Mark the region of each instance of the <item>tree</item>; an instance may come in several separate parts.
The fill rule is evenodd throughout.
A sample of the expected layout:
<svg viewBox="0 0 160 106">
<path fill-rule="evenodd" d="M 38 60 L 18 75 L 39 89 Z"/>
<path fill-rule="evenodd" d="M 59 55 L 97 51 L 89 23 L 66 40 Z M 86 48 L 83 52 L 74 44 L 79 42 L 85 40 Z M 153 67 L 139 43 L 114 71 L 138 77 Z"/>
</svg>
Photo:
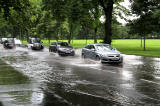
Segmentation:
<svg viewBox="0 0 160 106">
<path fill-rule="evenodd" d="M 10 14 L 10 10 L 12 9 L 16 11 L 20 12 L 27 7 L 30 6 L 29 1 L 30 0 L 0 0 L 0 11 L 2 12 L 3 10 L 5 18 L 7 18 Z"/>
<path fill-rule="evenodd" d="M 159 20 L 157 16 L 159 15 L 155 14 L 156 10 L 160 8 L 160 1 L 158 0 L 130 0 L 132 4 L 131 6 L 132 8 L 132 13 L 134 14 L 138 14 L 136 15 L 140 17 L 139 18 L 135 20 L 134 20 L 130 23 L 131 27 L 131 31 L 140 34 L 142 37 L 143 35 L 144 41 L 144 50 L 146 50 L 145 42 L 145 38 L 147 34 L 151 34 L 153 32 L 159 31 L 156 29 L 160 28 Z"/>
</svg>

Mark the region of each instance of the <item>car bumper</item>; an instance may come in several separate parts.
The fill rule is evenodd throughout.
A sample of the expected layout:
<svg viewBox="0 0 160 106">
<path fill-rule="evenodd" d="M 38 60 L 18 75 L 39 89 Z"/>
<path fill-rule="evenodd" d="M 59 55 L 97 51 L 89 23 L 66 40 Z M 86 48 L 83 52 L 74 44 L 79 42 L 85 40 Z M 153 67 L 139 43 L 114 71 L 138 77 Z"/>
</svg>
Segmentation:
<svg viewBox="0 0 160 106">
<path fill-rule="evenodd" d="M 113 58 L 102 57 L 101 60 L 101 62 L 106 63 L 122 63 L 123 61 L 123 57 L 119 57 Z"/>
<path fill-rule="evenodd" d="M 36 50 L 40 50 L 44 48 L 42 46 L 38 46 L 36 47 L 32 47 L 32 49 Z"/>
<path fill-rule="evenodd" d="M 73 51 L 69 52 L 59 51 L 58 52 L 59 55 L 68 56 L 74 56 L 75 54 L 75 52 Z"/>
<path fill-rule="evenodd" d="M 4 46 L 4 48 L 8 48 L 11 49 L 15 47 L 11 45 L 10 45 L 6 45 L 8 46 Z"/>
</svg>

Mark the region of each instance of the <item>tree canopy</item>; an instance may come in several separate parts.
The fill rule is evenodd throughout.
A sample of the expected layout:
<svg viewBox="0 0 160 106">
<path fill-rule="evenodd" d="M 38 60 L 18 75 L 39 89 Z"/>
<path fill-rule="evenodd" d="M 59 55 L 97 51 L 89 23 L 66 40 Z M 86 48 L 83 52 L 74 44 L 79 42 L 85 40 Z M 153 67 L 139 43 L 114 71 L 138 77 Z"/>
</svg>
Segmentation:
<svg viewBox="0 0 160 106">
<path fill-rule="evenodd" d="M 158 0 L 131 0 L 131 6 L 132 14 L 136 14 L 139 18 L 135 20 L 131 21 L 125 27 L 117 21 L 117 17 L 124 18 L 122 14 L 130 15 L 130 11 L 120 4 L 124 0 L 6 0 L 0 0 L 0 19 L 1 23 L 0 30 L 0 36 L 9 36 L 18 37 L 22 39 L 26 39 L 31 36 L 36 37 L 40 37 L 46 39 L 57 39 L 55 40 L 63 39 L 67 39 L 70 44 L 72 39 L 94 39 L 95 43 L 97 42 L 97 39 L 103 39 L 105 43 L 111 43 L 112 39 L 116 37 L 121 38 L 127 37 L 130 33 L 132 35 L 134 34 L 144 36 L 150 34 L 154 34 L 158 35 L 160 32 L 159 30 L 160 26 L 160 20 L 159 16 L 160 10 L 160 4 Z"/>
</svg>

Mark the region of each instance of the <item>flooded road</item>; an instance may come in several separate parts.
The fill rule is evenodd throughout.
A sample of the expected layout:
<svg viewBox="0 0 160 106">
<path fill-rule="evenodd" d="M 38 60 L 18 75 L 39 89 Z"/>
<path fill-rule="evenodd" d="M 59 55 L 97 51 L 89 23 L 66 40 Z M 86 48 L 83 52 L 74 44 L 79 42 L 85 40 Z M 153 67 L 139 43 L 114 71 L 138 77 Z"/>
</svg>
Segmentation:
<svg viewBox="0 0 160 106">
<path fill-rule="evenodd" d="M 80 55 L 81 51 L 76 49 L 76 56 L 72 57 L 61 57 L 54 53 L 49 53 L 47 47 L 42 51 L 33 51 L 26 48 L 18 47 L 15 49 L 7 50 L 0 46 L 0 58 L 12 66 L 16 69 L 23 75 L 19 76 L 12 84 L 8 82 L 4 83 L 5 79 L 1 77 L 0 86 L 0 100 L 4 106 L 15 106 L 19 105 L 32 106 L 92 106 L 109 106 L 113 105 L 117 106 L 121 105 L 125 106 L 138 105 L 150 105 L 148 106 L 156 105 L 160 105 L 160 58 L 154 58 L 137 56 L 129 55 L 124 55 L 124 63 L 120 65 L 112 64 L 102 64 L 98 62 L 92 60 L 86 59 L 82 59 Z M 25 76 L 29 77 L 23 81 L 16 81 L 21 79 Z"/>
</svg>

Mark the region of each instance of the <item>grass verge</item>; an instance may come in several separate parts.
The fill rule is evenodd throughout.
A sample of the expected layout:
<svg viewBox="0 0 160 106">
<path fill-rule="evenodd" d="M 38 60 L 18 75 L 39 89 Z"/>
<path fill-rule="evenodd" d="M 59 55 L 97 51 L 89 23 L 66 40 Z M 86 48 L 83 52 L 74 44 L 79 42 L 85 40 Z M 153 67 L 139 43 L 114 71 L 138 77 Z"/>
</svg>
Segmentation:
<svg viewBox="0 0 160 106">
<path fill-rule="evenodd" d="M 0 85 L 8 85 L 19 84 L 23 84 L 29 81 L 29 78 L 21 73 L 17 71 L 12 67 L 7 64 L 1 60 L 0 61 Z"/>
</svg>

